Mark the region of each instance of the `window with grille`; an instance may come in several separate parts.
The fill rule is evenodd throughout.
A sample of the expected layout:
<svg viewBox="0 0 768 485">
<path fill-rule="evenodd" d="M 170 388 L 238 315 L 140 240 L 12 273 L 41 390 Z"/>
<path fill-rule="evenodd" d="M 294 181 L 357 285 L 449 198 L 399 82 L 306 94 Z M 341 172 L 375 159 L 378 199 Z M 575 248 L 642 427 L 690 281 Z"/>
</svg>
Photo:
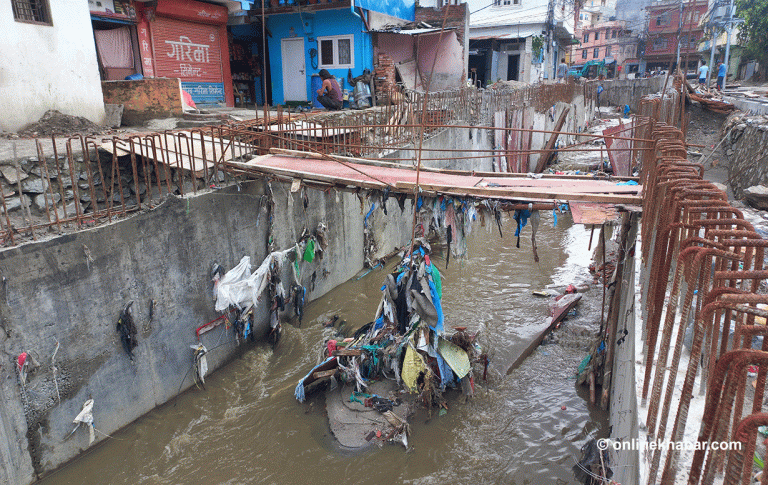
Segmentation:
<svg viewBox="0 0 768 485">
<path fill-rule="evenodd" d="M 584 41 L 582 42 L 587 43 L 589 42 L 589 33 L 585 33 L 584 36 Z"/>
<path fill-rule="evenodd" d="M 583 59 L 587 59 L 588 55 L 588 51 L 587 49 L 583 49 L 582 52 L 582 57 Z"/>
<path fill-rule="evenodd" d="M 340 36 L 317 37 L 319 49 L 319 60 L 318 67 L 327 69 L 346 68 L 354 68 L 353 35 L 344 35 Z"/>
<path fill-rule="evenodd" d="M 598 58 L 599 56 L 599 48 L 595 48 L 593 54 L 593 58 Z"/>
<path fill-rule="evenodd" d="M 17 21 L 52 25 L 49 7 L 47 0 L 11 0 L 14 19 Z"/>
</svg>

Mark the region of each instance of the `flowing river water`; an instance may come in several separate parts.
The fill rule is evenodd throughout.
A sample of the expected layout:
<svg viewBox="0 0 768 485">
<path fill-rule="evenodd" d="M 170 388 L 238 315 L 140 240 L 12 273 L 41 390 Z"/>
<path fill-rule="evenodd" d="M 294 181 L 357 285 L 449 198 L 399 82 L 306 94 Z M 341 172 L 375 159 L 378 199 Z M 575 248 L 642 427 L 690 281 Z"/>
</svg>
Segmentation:
<svg viewBox="0 0 768 485">
<path fill-rule="evenodd" d="M 447 269 L 439 247 L 433 248 L 434 260 L 443 274 L 443 298 L 446 326 L 467 326 L 471 332 L 481 329 L 481 342 L 492 357 L 487 381 L 477 378 L 475 397 L 467 401 L 456 390 L 447 392 L 449 411 L 442 417 L 421 408 L 411 420 L 410 450 L 390 444 L 354 453 L 339 451 L 328 425 L 323 394 L 313 395 L 302 405 L 292 397 L 295 385 L 317 361 L 320 344 L 332 332 L 321 324 L 337 313 L 353 328 L 372 320 L 380 298 L 380 289 L 385 273 L 378 269 L 356 281 L 352 279 L 307 306 L 302 327 L 285 324 L 283 338 L 275 349 L 259 343 L 207 378 L 205 390 L 195 388 L 152 411 L 42 481 L 47 484 L 175 484 L 198 483 L 246 484 L 341 483 L 432 483 L 578 484 L 571 469 L 588 437 L 603 436 L 607 426 L 606 414 L 588 402 L 588 391 L 575 385 L 574 375 L 593 338 L 587 334 L 599 326 L 602 291 L 599 286 L 586 291 L 574 315 L 556 332 L 560 343 L 541 346 L 517 369 L 507 376 L 507 370 L 521 344 L 532 336 L 531 326 L 540 326 L 549 313 L 547 299 L 530 294 L 548 285 L 591 283 L 588 228 L 572 224 L 570 215 L 562 215 L 556 228 L 551 214 L 543 213 L 537 239 L 540 263 L 533 262 L 529 227 L 524 228 L 519 249 L 515 247 L 515 221 L 505 216 L 502 239 L 494 225 L 491 232 L 477 224 L 468 239 L 467 260 L 451 260 Z"/>
</svg>

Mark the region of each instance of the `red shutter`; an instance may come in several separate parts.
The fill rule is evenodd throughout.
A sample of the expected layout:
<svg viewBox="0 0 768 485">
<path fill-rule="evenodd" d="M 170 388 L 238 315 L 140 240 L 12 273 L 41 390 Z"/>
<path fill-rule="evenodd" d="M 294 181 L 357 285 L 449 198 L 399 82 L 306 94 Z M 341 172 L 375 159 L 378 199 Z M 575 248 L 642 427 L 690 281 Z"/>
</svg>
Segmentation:
<svg viewBox="0 0 768 485">
<path fill-rule="evenodd" d="M 182 82 L 209 83 L 223 83 L 223 73 L 218 26 L 202 24 L 170 19 L 158 16 L 151 24 L 154 51 L 156 76 L 165 77 L 180 78 Z"/>
</svg>

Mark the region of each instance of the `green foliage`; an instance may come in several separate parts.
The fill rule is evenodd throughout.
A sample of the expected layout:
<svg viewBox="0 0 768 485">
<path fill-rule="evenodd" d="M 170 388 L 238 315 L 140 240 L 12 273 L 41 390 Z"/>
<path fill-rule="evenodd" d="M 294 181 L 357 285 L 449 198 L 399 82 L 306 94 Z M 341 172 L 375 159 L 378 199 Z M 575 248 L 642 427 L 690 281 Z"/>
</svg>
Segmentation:
<svg viewBox="0 0 768 485">
<path fill-rule="evenodd" d="M 533 59 L 540 59 L 541 57 L 544 42 L 541 36 L 532 36 L 532 51 Z"/>
<path fill-rule="evenodd" d="M 740 26 L 739 36 L 740 40 L 745 48 L 748 56 L 762 62 L 768 62 L 768 0 L 736 0 L 736 16 L 746 21 Z"/>
</svg>

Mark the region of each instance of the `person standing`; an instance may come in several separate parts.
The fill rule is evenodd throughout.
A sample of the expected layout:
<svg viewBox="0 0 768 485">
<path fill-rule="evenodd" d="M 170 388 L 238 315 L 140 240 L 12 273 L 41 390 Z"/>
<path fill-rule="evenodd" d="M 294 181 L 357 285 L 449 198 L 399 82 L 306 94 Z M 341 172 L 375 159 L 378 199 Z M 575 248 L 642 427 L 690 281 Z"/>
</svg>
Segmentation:
<svg viewBox="0 0 768 485">
<path fill-rule="evenodd" d="M 705 88 L 706 82 L 707 73 L 709 68 L 706 64 L 706 61 L 702 61 L 702 65 L 700 66 L 698 70 L 699 84 L 701 88 Z"/>
<path fill-rule="evenodd" d="M 558 82 L 565 82 L 568 69 L 568 65 L 565 63 L 565 59 L 563 58 L 562 58 L 560 63 L 558 66 L 557 70 L 557 74 Z"/>
<path fill-rule="evenodd" d="M 343 105 L 341 90 L 339 85 L 335 78 L 326 69 L 322 69 L 318 73 L 322 80 L 323 80 L 321 88 L 317 90 L 317 101 L 328 110 L 340 110 Z"/>
<path fill-rule="evenodd" d="M 724 89 L 725 83 L 725 79 L 727 70 L 726 66 L 721 60 L 718 65 L 718 73 L 717 84 L 718 90 Z"/>
</svg>

